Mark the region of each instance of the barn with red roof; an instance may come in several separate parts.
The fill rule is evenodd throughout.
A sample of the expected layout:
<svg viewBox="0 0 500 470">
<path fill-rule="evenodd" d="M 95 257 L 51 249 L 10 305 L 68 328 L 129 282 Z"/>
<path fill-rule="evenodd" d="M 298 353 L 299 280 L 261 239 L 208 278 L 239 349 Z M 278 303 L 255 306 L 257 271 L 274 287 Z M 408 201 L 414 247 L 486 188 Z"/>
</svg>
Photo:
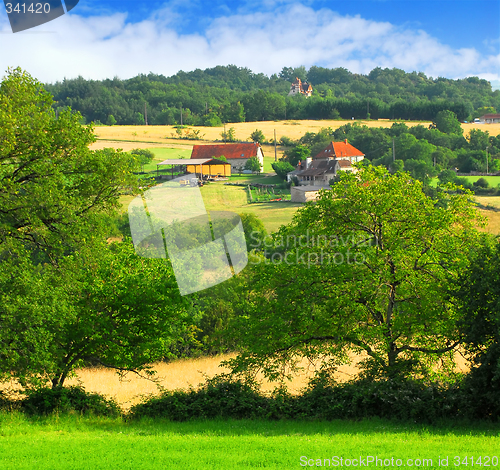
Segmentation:
<svg viewBox="0 0 500 470">
<path fill-rule="evenodd" d="M 259 143 L 253 142 L 251 143 L 231 143 L 221 144 L 199 145 L 194 145 L 191 156 L 192 159 L 215 158 L 225 157 L 227 161 L 231 166 L 231 170 L 238 171 L 244 168 L 246 163 L 251 157 L 256 157 L 259 161 L 263 169 L 263 152 Z"/>
</svg>

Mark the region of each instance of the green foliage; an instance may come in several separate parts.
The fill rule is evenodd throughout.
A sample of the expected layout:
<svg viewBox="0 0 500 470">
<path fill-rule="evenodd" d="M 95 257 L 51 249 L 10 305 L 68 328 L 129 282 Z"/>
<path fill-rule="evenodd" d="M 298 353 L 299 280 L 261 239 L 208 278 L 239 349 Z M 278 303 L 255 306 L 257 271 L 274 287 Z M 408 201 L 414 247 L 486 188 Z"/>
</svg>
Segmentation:
<svg viewBox="0 0 500 470">
<path fill-rule="evenodd" d="M 109 115 L 106 121 L 106 125 L 111 126 L 115 125 L 117 122 L 113 115 Z"/>
<path fill-rule="evenodd" d="M 222 126 L 222 122 L 220 118 L 215 112 L 211 111 L 211 112 L 204 116 L 202 121 L 202 125 L 210 127 L 217 127 Z"/>
<path fill-rule="evenodd" d="M 113 115 L 119 124 L 143 124 L 144 102 L 148 107 L 149 124 L 172 125 L 180 118 L 180 108 L 183 107 L 183 123 L 191 125 L 214 125 L 220 120 L 225 123 L 281 119 L 352 119 L 366 119 L 368 98 L 370 103 L 370 118 L 425 120 L 432 121 L 439 111 L 452 110 L 461 122 L 481 109 L 500 108 L 500 95 L 492 91 L 490 82 L 473 77 L 457 80 L 427 77 L 422 73 L 407 73 L 402 70 L 376 68 L 367 75 L 353 73 L 343 68 L 330 69 L 313 66 L 307 71 L 302 67 L 285 67 L 279 77 L 253 73 L 250 69 L 230 65 L 189 72 L 181 71 L 170 77 L 152 74 L 142 74 L 127 80 L 86 80 L 81 77 L 47 85 L 61 107 L 70 106 L 83 114 L 87 122 L 106 122 L 109 114 Z M 302 79 L 307 76 L 314 88 L 316 95 L 306 100 L 299 96 L 289 97 L 290 82 L 297 76 Z M 214 117 L 205 118 L 207 107 Z"/>
<path fill-rule="evenodd" d="M 250 170 L 253 172 L 261 172 L 262 170 L 262 166 L 257 157 L 252 157 L 246 161 L 244 169 L 246 170 Z"/>
<path fill-rule="evenodd" d="M 0 316 L 2 323 L 0 334 L 0 379 L 14 378 L 23 385 L 40 385 L 51 379 L 54 388 L 61 385 L 74 369 L 89 362 L 98 363 L 122 371 L 144 369 L 145 365 L 168 355 L 175 338 L 182 335 L 187 312 L 185 300 L 181 300 L 171 267 L 163 262 L 140 258 L 129 241 L 119 244 L 108 244 L 105 239 L 110 227 L 108 223 L 118 205 L 118 199 L 124 192 L 137 192 L 137 179 L 133 174 L 139 163 L 128 154 L 109 149 L 90 151 L 87 146 L 95 140 L 91 128 L 79 125 L 80 116 L 63 109 L 55 119 L 52 98 L 37 81 L 17 68 L 2 81 L 0 88 L 1 147 L 0 210 Z"/>
<path fill-rule="evenodd" d="M 141 166 L 142 171 L 144 171 L 144 165 L 148 164 L 152 162 L 154 158 L 154 154 L 151 150 L 145 149 L 132 149 L 134 150 L 130 151 L 131 155 L 138 161 Z"/>
<path fill-rule="evenodd" d="M 75 245 L 88 236 L 88 232 L 96 232 L 95 214 L 117 208 L 120 195 L 127 191 L 136 191 L 137 181 L 133 174 L 138 168 L 137 164 L 128 154 L 110 149 L 91 151 L 88 147 L 95 139 L 92 126 L 84 127 L 79 124 L 81 116 L 68 110 L 61 111 L 57 120 L 52 109 L 53 99 L 35 79 L 19 69 L 11 70 L 0 86 L 0 140 L 3 144 L 0 148 L 1 175 L 0 182 L 0 244 L 11 243 L 61 253 Z"/>
<path fill-rule="evenodd" d="M 145 417 L 184 421 L 194 419 L 303 419 L 326 420 L 353 420 L 379 418 L 401 422 L 436 424 L 448 420 L 454 422 L 458 420 L 483 420 L 496 421 L 500 416 L 500 410 L 497 397 L 492 397 L 470 387 L 467 379 L 449 383 L 429 382 L 421 380 L 403 380 L 399 378 L 388 378 L 380 380 L 362 379 L 339 384 L 331 380 L 327 373 L 317 376 L 300 395 L 292 395 L 282 388 L 275 389 L 271 396 L 262 394 L 254 382 L 225 376 L 218 376 L 196 389 L 168 391 L 157 397 L 150 397 L 131 409 L 131 418 L 138 419 Z M 486 407 L 480 409 L 478 402 Z"/>
<path fill-rule="evenodd" d="M 209 380 L 197 390 L 191 388 L 187 391 L 165 391 L 157 398 L 150 398 L 141 404 L 133 406 L 130 411 L 132 418 L 151 417 L 164 418 L 176 421 L 184 421 L 190 419 L 212 419 L 219 418 L 230 419 L 255 418 L 266 415 L 268 399 L 260 395 L 255 384 L 238 380 L 232 380 L 222 376 Z"/>
<path fill-rule="evenodd" d="M 27 392 L 27 397 L 21 401 L 21 409 L 29 415 L 47 415 L 55 413 L 59 414 L 63 414 L 75 412 L 84 415 L 116 417 L 121 416 L 121 411 L 118 405 L 114 400 L 106 398 L 99 394 L 86 392 L 83 388 L 76 386 L 67 388 L 59 387 L 54 389 L 44 388 L 33 390 Z"/>
<path fill-rule="evenodd" d="M 445 185 L 448 183 L 455 183 L 457 179 L 457 175 L 455 171 L 451 170 L 443 170 L 443 171 L 439 173 L 438 177 L 440 185 Z"/>
<path fill-rule="evenodd" d="M 54 387 L 61 386 L 74 369 L 90 362 L 113 368 L 118 371 L 149 370 L 147 365 L 170 355 L 171 348 L 187 328 L 189 303 L 180 296 L 171 266 L 161 260 L 140 258 L 129 241 L 112 244 L 98 241 L 84 245 L 76 252 L 59 260 L 57 266 L 32 264 L 27 254 L 3 261 L 4 268 L 8 270 L 0 275 L 0 313 L 5 328 L 0 337 L 0 371 L 4 378 L 14 377 L 23 384 L 38 384 L 51 379 Z"/>
<path fill-rule="evenodd" d="M 221 134 L 220 134 L 222 138 L 225 142 L 236 142 L 235 131 L 235 130 L 232 126 L 229 130 L 221 132 Z"/>
<path fill-rule="evenodd" d="M 253 142 L 257 142 L 262 144 L 262 143 L 266 142 L 266 139 L 262 131 L 258 129 L 257 129 L 251 133 L 250 138 Z"/>
<path fill-rule="evenodd" d="M 284 156 L 285 160 L 293 166 L 296 167 L 300 161 L 305 161 L 309 156 L 310 158 L 311 153 L 310 149 L 303 145 L 298 145 L 284 152 Z"/>
<path fill-rule="evenodd" d="M 276 172 L 277 176 L 283 180 L 287 180 L 287 174 L 290 172 L 295 170 L 294 166 L 289 163 L 290 162 L 284 161 L 280 161 L 272 163 L 272 167 L 275 172 Z"/>
<path fill-rule="evenodd" d="M 173 134 L 171 135 L 175 138 L 189 140 L 201 140 L 205 134 L 201 134 L 201 130 L 199 129 L 195 129 L 187 128 L 184 126 L 175 126 L 175 135 Z"/>
<path fill-rule="evenodd" d="M 467 351 L 473 356 L 474 366 L 469 375 L 467 384 L 471 391 L 471 395 L 479 395 L 474 399 L 479 409 L 480 405 L 486 414 L 500 415 L 500 348 L 500 244 L 491 237 L 487 237 L 475 249 L 470 251 L 471 263 L 470 267 L 462 273 L 455 283 L 455 295 L 460 303 L 460 312 L 462 316 L 461 327 Z"/>
<path fill-rule="evenodd" d="M 266 237 L 267 237 L 267 232 L 262 222 L 256 215 L 249 213 L 241 213 L 240 216 L 245 235 L 247 248 L 249 252 L 253 249 L 260 249 L 262 246 Z"/>
<path fill-rule="evenodd" d="M 433 123 L 439 131 L 448 134 L 463 134 L 463 130 L 457 117 L 455 113 L 449 110 L 445 110 L 438 112 L 434 119 Z"/>
<path fill-rule="evenodd" d="M 404 173 L 389 174 L 384 168 L 367 167 L 354 174 L 343 172 L 331 191 L 321 193 L 319 199 L 299 210 L 293 222 L 274 235 L 274 245 L 264 252 L 266 259 L 254 264 L 251 270 L 242 313 L 228 325 L 227 334 L 238 338 L 241 354 L 230 363 L 235 371 L 262 369 L 269 379 L 282 378 L 284 364 L 293 368 L 298 358 L 328 356 L 334 365 L 346 361 L 349 353 L 365 352 L 368 358 L 362 365 L 367 374 L 373 376 L 391 376 L 415 374 L 432 374 L 431 367 L 438 360 L 448 361 L 452 350 L 459 344 L 460 338 L 456 329 L 457 311 L 448 299 L 450 277 L 456 277 L 469 264 L 465 252 L 478 240 L 475 228 L 478 218 L 470 193 L 461 194 L 437 193 L 439 204 L 423 193 L 421 184 Z"/>
<path fill-rule="evenodd" d="M 485 189 L 489 188 L 489 184 L 488 181 L 484 178 L 480 178 L 474 182 L 473 185 L 474 186 L 480 188 Z"/>
<path fill-rule="evenodd" d="M 295 146 L 296 144 L 297 143 L 290 138 L 286 136 L 282 136 L 279 141 L 279 145 L 284 146 L 290 147 L 291 146 Z"/>
<path fill-rule="evenodd" d="M 390 163 L 389 168 L 390 172 L 392 173 L 396 173 L 403 170 L 405 163 L 403 160 L 397 159 Z"/>
</svg>

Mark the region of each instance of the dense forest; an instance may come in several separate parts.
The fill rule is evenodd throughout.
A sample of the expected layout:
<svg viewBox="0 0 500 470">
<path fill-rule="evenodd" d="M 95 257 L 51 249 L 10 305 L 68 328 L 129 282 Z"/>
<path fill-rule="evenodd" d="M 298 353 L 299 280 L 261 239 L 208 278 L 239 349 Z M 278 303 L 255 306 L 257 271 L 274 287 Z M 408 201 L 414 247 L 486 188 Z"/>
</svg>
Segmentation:
<svg viewBox="0 0 500 470">
<path fill-rule="evenodd" d="M 440 110 L 452 110 L 460 121 L 468 121 L 485 113 L 500 110 L 500 90 L 493 91 L 488 81 L 474 77 L 455 80 L 440 77 L 432 79 L 421 72 L 407 73 L 401 69 L 375 68 L 367 75 L 352 73 L 344 68 L 331 69 L 314 66 L 307 70 L 303 67 L 284 67 L 280 73 L 269 77 L 261 73 L 257 74 L 246 68 L 230 65 L 189 72 L 181 71 L 170 77 L 151 73 L 124 80 L 117 78 L 95 81 L 80 77 L 46 85 L 46 89 L 53 94 L 58 111 L 68 107 L 80 112 L 87 123 L 92 121 L 111 124 L 134 125 L 144 124 L 165 125 L 183 124 L 217 126 L 224 122 L 234 122 L 291 119 L 354 119 L 378 118 L 421 120 L 432 120 Z M 313 85 L 313 94 L 309 99 L 302 96 L 287 96 L 295 76 Z"/>
</svg>

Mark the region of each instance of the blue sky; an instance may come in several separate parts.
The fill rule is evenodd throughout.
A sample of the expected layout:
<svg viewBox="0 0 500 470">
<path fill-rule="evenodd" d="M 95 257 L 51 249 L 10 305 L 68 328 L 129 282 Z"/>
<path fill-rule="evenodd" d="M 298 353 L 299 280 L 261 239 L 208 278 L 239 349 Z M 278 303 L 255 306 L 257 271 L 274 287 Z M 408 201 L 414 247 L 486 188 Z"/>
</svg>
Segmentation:
<svg viewBox="0 0 500 470">
<path fill-rule="evenodd" d="M 354 72 L 367 73 L 376 66 L 422 71 L 428 75 L 455 78 L 476 75 L 500 85 L 500 0 L 370 0 L 318 1 L 264 0 L 235 2 L 219 0 L 204 2 L 197 0 L 80 0 L 79 4 L 67 15 L 28 31 L 14 34 L 10 32 L 5 10 L 0 6 L 0 65 L 3 69 L 19 65 L 42 81 L 56 81 L 81 75 L 87 78 L 127 77 L 150 72 L 172 75 L 178 71 L 232 64 L 268 74 L 277 73 L 285 66 L 314 65 L 329 67 L 345 67 Z"/>
</svg>

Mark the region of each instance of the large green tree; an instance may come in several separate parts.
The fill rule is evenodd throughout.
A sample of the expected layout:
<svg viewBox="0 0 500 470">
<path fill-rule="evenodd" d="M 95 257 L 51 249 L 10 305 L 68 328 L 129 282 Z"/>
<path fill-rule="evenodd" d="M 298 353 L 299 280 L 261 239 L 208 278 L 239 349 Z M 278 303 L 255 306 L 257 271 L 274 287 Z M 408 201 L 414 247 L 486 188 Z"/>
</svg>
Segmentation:
<svg viewBox="0 0 500 470">
<path fill-rule="evenodd" d="M 463 130 L 458 119 L 456 115 L 453 111 L 447 110 L 439 111 L 433 121 L 434 126 L 440 131 L 447 134 L 456 134 L 461 135 L 463 134 Z"/>
<path fill-rule="evenodd" d="M 128 154 L 107 149 L 92 152 L 88 147 L 95 139 L 92 128 L 79 125 L 80 116 L 68 109 L 54 115 L 52 98 L 35 79 L 20 69 L 10 70 L 0 86 L 0 290 L 0 379 L 14 377 L 24 384 L 50 379 L 54 387 L 61 386 L 74 368 L 90 361 L 121 370 L 139 370 L 149 363 L 166 355 L 169 347 L 180 334 L 187 310 L 185 300 L 181 299 L 171 267 L 163 261 L 138 258 L 130 242 L 111 245 L 107 243 L 106 219 L 119 205 L 119 198 L 124 192 L 137 192 L 137 180 L 133 173 L 138 167 L 137 161 Z"/>
<path fill-rule="evenodd" d="M 137 256 L 131 241 L 119 243 L 96 242 L 81 247 L 79 251 L 58 260 L 58 265 L 33 263 L 28 253 L 17 252 L 4 261 L 0 275 L 0 378 L 7 379 L 14 376 L 22 385 L 44 383 L 50 380 L 53 387 L 62 386 L 73 370 L 87 364 L 97 364 L 123 372 L 149 370 L 147 365 L 169 356 L 171 348 L 179 337 L 186 336 L 189 306 L 188 301 L 180 296 L 171 266 L 163 260 L 142 258 Z"/>
<path fill-rule="evenodd" d="M 467 265 L 467 251 L 477 240 L 475 225 L 478 219 L 470 194 L 439 192 L 440 204 L 428 197 L 422 192 L 422 184 L 405 173 L 390 174 L 382 167 L 366 167 L 355 174 L 342 172 L 339 183 L 329 191 L 322 192 L 318 200 L 300 210 L 292 223 L 276 233 L 273 247 L 264 247 L 265 258 L 251 258 L 252 276 L 248 284 L 247 303 L 228 329 L 231 336 L 237 336 L 242 350 L 232 365 L 236 371 L 263 368 L 271 378 L 283 372 L 283 364 L 293 364 L 296 359 L 306 356 L 313 358 L 330 358 L 333 365 L 347 360 L 349 352 L 365 354 L 364 370 L 373 374 L 425 373 L 441 358 L 451 356 L 450 352 L 461 342 L 456 324 L 457 311 L 448 299 L 449 281 L 457 276 Z"/>
<path fill-rule="evenodd" d="M 96 214 L 118 208 L 120 195 L 137 187 L 136 179 L 132 173 L 138 166 L 127 154 L 110 149 L 91 151 L 88 146 L 95 141 L 92 127 L 78 124 L 82 116 L 67 109 L 55 115 L 52 96 L 44 90 L 40 83 L 19 68 L 9 71 L 0 86 L 0 245 L 14 241 L 51 252 L 64 252 L 96 232 Z"/>
</svg>

